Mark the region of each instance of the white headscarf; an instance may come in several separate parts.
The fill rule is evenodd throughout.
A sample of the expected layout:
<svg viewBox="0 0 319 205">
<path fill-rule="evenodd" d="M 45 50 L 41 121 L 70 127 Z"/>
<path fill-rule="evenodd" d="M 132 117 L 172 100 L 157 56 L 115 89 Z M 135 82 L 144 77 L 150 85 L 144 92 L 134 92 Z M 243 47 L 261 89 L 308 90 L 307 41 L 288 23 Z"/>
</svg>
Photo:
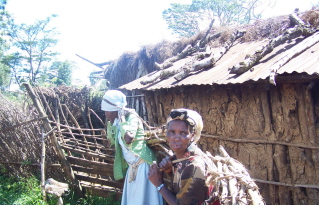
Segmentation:
<svg viewBox="0 0 319 205">
<path fill-rule="evenodd" d="M 195 129 L 194 142 L 195 143 L 200 139 L 202 128 L 203 130 L 203 123 L 202 118 L 200 114 L 193 110 L 188 109 L 184 108 L 180 108 L 178 109 L 172 109 L 169 116 L 167 120 L 167 124 L 171 121 L 176 119 L 183 120 L 187 121 L 192 127 L 193 125 Z"/>
<path fill-rule="evenodd" d="M 108 90 L 104 95 L 101 104 L 101 110 L 106 111 L 120 111 L 124 109 L 127 104 L 126 100 L 126 96 L 120 91 L 116 90 Z"/>
</svg>

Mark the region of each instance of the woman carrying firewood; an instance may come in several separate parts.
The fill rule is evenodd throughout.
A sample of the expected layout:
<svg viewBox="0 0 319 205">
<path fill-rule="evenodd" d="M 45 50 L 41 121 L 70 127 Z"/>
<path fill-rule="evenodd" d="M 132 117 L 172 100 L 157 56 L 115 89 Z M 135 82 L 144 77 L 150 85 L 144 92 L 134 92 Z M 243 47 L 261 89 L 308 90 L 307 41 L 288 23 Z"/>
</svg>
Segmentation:
<svg viewBox="0 0 319 205">
<path fill-rule="evenodd" d="M 174 109 L 171 111 L 167 121 L 167 125 L 166 138 L 169 146 L 174 153 L 173 158 L 167 157 L 162 160 L 159 165 L 155 164 L 151 165 L 148 175 L 149 180 L 156 186 L 158 190 L 169 205 L 178 204 L 188 205 L 193 204 L 212 204 L 216 205 L 219 204 L 217 196 L 210 196 L 210 193 L 212 193 L 213 187 L 208 187 L 205 185 L 205 181 L 208 174 L 207 164 L 210 160 L 206 160 L 203 152 L 196 146 L 196 142 L 199 140 L 203 126 L 203 122 L 201 116 L 195 111 L 181 108 L 179 109 Z M 164 183 L 163 176 L 161 170 L 165 172 L 168 177 L 172 179 L 171 191 Z"/>
<path fill-rule="evenodd" d="M 124 205 L 144 205 L 146 204 L 159 205 L 163 204 L 163 199 L 156 189 L 156 187 L 148 180 L 147 175 L 151 165 L 156 158 L 152 150 L 146 145 L 146 141 L 144 139 L 144 132 L 143 125 L 137 114 L 133 109 L 129 109 L 125 107 L 127 104 L 125 95 L 121 92 L 117 90 L 108 90 L 103 97 L 101 105 L 101 109 L 105 111 L 107 119 L 109 120 L 107 126 L 107 136 L 113 146 L 114 144 L 115 146 L 114 176 L 115 180 L 120 180 L 125 177 L 124 185 L 121 204 Z"/>
</svg>

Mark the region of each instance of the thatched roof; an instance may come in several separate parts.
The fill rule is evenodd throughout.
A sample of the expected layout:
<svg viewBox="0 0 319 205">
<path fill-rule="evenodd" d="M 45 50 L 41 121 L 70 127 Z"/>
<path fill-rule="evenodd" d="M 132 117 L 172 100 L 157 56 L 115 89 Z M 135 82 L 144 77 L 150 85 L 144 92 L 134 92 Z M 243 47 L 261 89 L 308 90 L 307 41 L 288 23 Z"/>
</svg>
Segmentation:
<svg viewBox="0 0 319 205">
<path fill-rule="evenodd" d="M 212 28 L 208 37 L 209 41 L 205 44 L 210 48 L 211 53 L 218 52 L 227 42 L 235 31 L 245 29 L 245 34 L 234 42 L 230 48 L 218 61 L 215 65 L 195 72 L 181 80 L 176 80 L 171 76 L 160 78 L 151 83 L 141 84 L 140 82 L 152 77 L 152 75 L 159 75 L 159 71 L 156 70 L 155 63 L 162 63 L 167 59 L 179 55 L 187 45 L 195 47 L 204 35 L 204 31 L 189 39 L 183 39 L 173 43 L 165 41 L 158 44 L 145 46 L 139 51 L 135 53 L 126 53 L 107 67 L 104 71 L 104 77 L 110 81 L 110 88 L 119 88 L 129 90 L 142 89 L 151 90 L 186 85 L 219 84 L 232 84 L 263 80 L 269 78 L 270 69 L 278 61 L 295 51 L 298 47 L 303 51 L 294 56 L 289 60 L 276 72 L 277 80 L 280 80 L 280 75 L 284 74 L 301 73 L 312 76 L 317 77 L 318 73 L 316 67 L 317 61 L 315 52 L 319 45 L 316 44 L 306 49 L 300 48 L 306 46 L 307 41 L 316 41 L 317 33 L 310 36 L 301 35 L 286 41 L 277 46 L 248 71 L 240 75 L 236 74 L 230 74 L 228 70 L 235 65 L 245 60 L 246 56 L 253 55 L 260 46 L 266 46 L 271 40 L 283 35 L 288 30 L 293 28 L 296 24 L 291 20 L 289 16 L 281 16 L 264 20 L 260 20 L 251 25 L 243 25 L 235 28 L 225 27 Z M 298 15 L 305 23 L 316 29 L 318 26 L 319 10 L 311 10 Z M 175 62 L 173 66 L 164 70 L 180 68 L 191 61 L 193 57 L 200 52 L 197 52 Z M 308 62 L 306 66 L 304 62 Z"/>
</svg>

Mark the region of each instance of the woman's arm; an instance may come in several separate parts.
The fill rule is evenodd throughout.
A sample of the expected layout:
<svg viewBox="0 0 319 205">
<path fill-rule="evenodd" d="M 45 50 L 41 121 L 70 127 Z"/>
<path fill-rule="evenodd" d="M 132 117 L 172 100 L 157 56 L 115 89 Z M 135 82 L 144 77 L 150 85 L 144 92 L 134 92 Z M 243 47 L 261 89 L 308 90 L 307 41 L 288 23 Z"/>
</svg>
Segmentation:
<svg viewBox="0 0 319 205">
<path fill-rule="evenodd" d="M 135 137 L 139 127 L 139 119 L 134 114 L 130 113 L 128 117 L 126 118 L 126 122 L 122 123 L 121 124 L 121 132 L 123 133 L 122 136 L 123 139 L 127 145 L 131 144 Z"/>
</svg>

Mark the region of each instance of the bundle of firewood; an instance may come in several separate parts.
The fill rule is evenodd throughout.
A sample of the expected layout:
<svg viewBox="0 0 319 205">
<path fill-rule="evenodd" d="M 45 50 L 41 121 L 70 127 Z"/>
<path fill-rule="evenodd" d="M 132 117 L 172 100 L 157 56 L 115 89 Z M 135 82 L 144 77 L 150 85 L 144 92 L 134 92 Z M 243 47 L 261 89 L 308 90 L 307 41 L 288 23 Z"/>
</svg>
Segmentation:
<svg viewBox="0 0 319 205">
<path fill-rule="evenodd" d="M 231 158 L 222 146 L 219 146 L 219 149 L 221 156 L 213 156 L 208 152 L 206 152 L 207 162 L 209 171 L 209 175 L 206 180 L 206 186 L 213 185 L 216 191 L 210 195 L 217 196 L 221 204 L 242 205 L 246 204 L 259 205 L 265 204 L 261 195 L 260 195 L 258 187 L 250 176 L 248 172 L 242 164 L 238 161 L 233 158 Z"/>
</svg>

